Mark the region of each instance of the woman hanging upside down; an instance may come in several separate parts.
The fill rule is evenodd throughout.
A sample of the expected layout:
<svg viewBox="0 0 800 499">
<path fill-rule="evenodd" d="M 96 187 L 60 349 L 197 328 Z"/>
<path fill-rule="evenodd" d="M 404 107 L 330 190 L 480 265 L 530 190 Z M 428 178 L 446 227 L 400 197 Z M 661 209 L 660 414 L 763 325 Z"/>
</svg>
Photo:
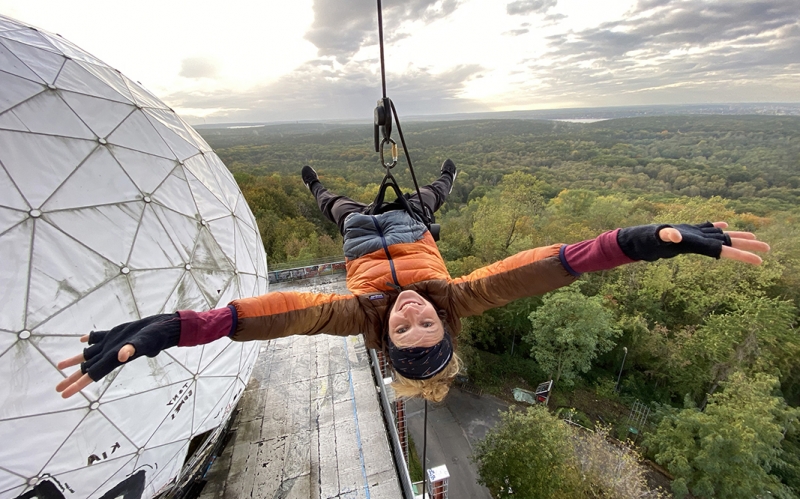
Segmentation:
<svg viewBox="0 0 800 499">
<path fill-rule="evenodd" d="M 236 341 L 266 340 L 294 335 L 324 334 L 341 335 L 364 334 L 366 347 L 386 351 L 395 372 L 394 389 L 399 396 L 442 401 L 461 365 L 455 351 L 463 317 L 473 316 L 523 297 L 539 295 L 574 282 L 581 273 L 608 269 L 637 261 L 651 261 L 691 253 L 760 265 L 761 259 L 752 251 L 769 251 L 769 246 L 748 232 L 723 232 L 726 223 L 635 226 L 606 232 L 591 240 L 567 245 L 559 244 L 527 250 L 452 280 L 428 227 L 417 214 L 427 208 L 432 214 L 444 203 L 456 177 L 456 165 L 448 159 L 442 165 L 441 176 L 433 184 L 420 188 L 420 192 L 374 210 L 349 198 L 331 193 L 323 186 L 312 167 L 304 166 L 301 175 L 326 217 L 336 223 L 343 235 L 349 295 L 290 292 L 272 292 L 256 297 L 234 300 L 225 308 L 202 312 L 188 310 L 153 316 L 83 336 L 80 341 L 90 344 L 82 353 L 57 364 L 60 370 L 80 364 L 80 368 L 55 387 L 66 399 L 125 363 L 144 355 L 153 357 L 166 348 L 198 346 L 226 337 Z"/>
</svg>

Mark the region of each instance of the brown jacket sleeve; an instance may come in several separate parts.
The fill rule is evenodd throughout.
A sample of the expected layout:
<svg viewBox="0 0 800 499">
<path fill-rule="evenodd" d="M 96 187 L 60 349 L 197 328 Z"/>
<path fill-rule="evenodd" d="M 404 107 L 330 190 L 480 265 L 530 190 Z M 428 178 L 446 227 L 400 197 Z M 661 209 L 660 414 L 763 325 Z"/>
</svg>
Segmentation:
<svg viewBox="0 0 800 499">
<path fill-rule="evenodd" d="M 237 309 L 237 323 L 232 339 L 236 341 L 266 340 L 294 335 L 329 334 L 345 336 L 367 332 L 367 319 L 356 297 L 352 295 L 288 292 L 272 292 L 257 297 L 235 300 L 230 303 Z"/>
<path fill-rule="evenodd" d="M 465 317 L 480 314 L 486 310 L 504 305 L 514 300 L 524 297 L 539 295 L 574 282 L 576 278 L 563 267 L 558 256 L 559 249 L 563 245 L 558 244 L 524 251 L 475 271 L 468 275 L 453 280 L 453 306 L 458 316 Z"/>
</svg>

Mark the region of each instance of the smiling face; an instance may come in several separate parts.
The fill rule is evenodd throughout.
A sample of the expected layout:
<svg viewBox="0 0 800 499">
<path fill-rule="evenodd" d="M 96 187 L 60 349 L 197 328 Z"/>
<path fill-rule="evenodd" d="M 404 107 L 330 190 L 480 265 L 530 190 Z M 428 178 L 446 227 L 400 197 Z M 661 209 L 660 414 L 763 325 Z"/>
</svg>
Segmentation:
<svg viewBox="0 0 800 499">
<path fill-rule="evenodd" d="M 420 347 L 430 347 L 440 342 L 444 335 L 444 327 L 442 321 L 433 305 L 416 292 L 407 290 L 400 293 L 390 312 L 389 319 L 389 335 L 393 343 L 399 348 Z"/>
</svg>

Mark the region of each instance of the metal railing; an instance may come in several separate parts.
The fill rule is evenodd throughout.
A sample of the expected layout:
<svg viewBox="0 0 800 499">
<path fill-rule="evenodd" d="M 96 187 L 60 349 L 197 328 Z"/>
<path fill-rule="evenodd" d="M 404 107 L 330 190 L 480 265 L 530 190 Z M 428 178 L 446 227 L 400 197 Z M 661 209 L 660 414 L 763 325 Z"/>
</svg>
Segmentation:
<svg viewBox="0 0 800 499">
<path fill-rule="evenodd" d="M 269 263 L 269 270 L 274 271 L 291 269 L 337 262 L 343 262 L 345 259 L 343 254 L 339 255 L 323 257 L 287 262 L 273 263 Z"/>
<path fill-rule="evenodd" d="M 396 425 L 395 420 L 390 401 L 388 397 L 383 375 L 381 363 L 375 350 L 370 348 L 369 352 L 376 385 L 379 395 L 382 410 L 387 429 L 388 429 L 391 443 L 392 452 L 398 474 L 398 479 L 403 492 L 404 499 L 414 499 L 415 497 L 402 443 Z"/>
<path fill-rule="evenodd" d="M 346 265 L 342 256 L 340 259 L 332 261 L 293 267 L 283 269 L 272 267 L 268 270 L 268 275 L 269 283 L 272 284 L 312 278 L 335 274 L 346 273 Z M 297 266 L 297 263 L 292 264 Z"/>
</svg>

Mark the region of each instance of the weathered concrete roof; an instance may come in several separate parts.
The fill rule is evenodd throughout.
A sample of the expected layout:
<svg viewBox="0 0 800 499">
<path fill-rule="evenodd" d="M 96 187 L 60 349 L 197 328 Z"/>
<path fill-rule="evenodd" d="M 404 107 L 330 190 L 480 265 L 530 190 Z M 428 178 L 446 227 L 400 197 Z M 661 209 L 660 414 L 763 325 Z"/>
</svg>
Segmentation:
<svg viewBox="0 0 800 499">
<path fill-rule="evenodd" d="M 343 337 L 319 335 L 310 337 L 291 337 L 264 343 L 249 383 L 240 403 L 240 411 L 234 424 L 236 431 L 222 456 L 212 466 L 201 499 L 234 498 L 402 498 L 367 353 L 361 336 Z M 320 292 L 346 292 L 342 276 L 322 280 L 294 282 L 292 287 L 272 285 L 271 290 L 286 289 Z"/>
</svg>

